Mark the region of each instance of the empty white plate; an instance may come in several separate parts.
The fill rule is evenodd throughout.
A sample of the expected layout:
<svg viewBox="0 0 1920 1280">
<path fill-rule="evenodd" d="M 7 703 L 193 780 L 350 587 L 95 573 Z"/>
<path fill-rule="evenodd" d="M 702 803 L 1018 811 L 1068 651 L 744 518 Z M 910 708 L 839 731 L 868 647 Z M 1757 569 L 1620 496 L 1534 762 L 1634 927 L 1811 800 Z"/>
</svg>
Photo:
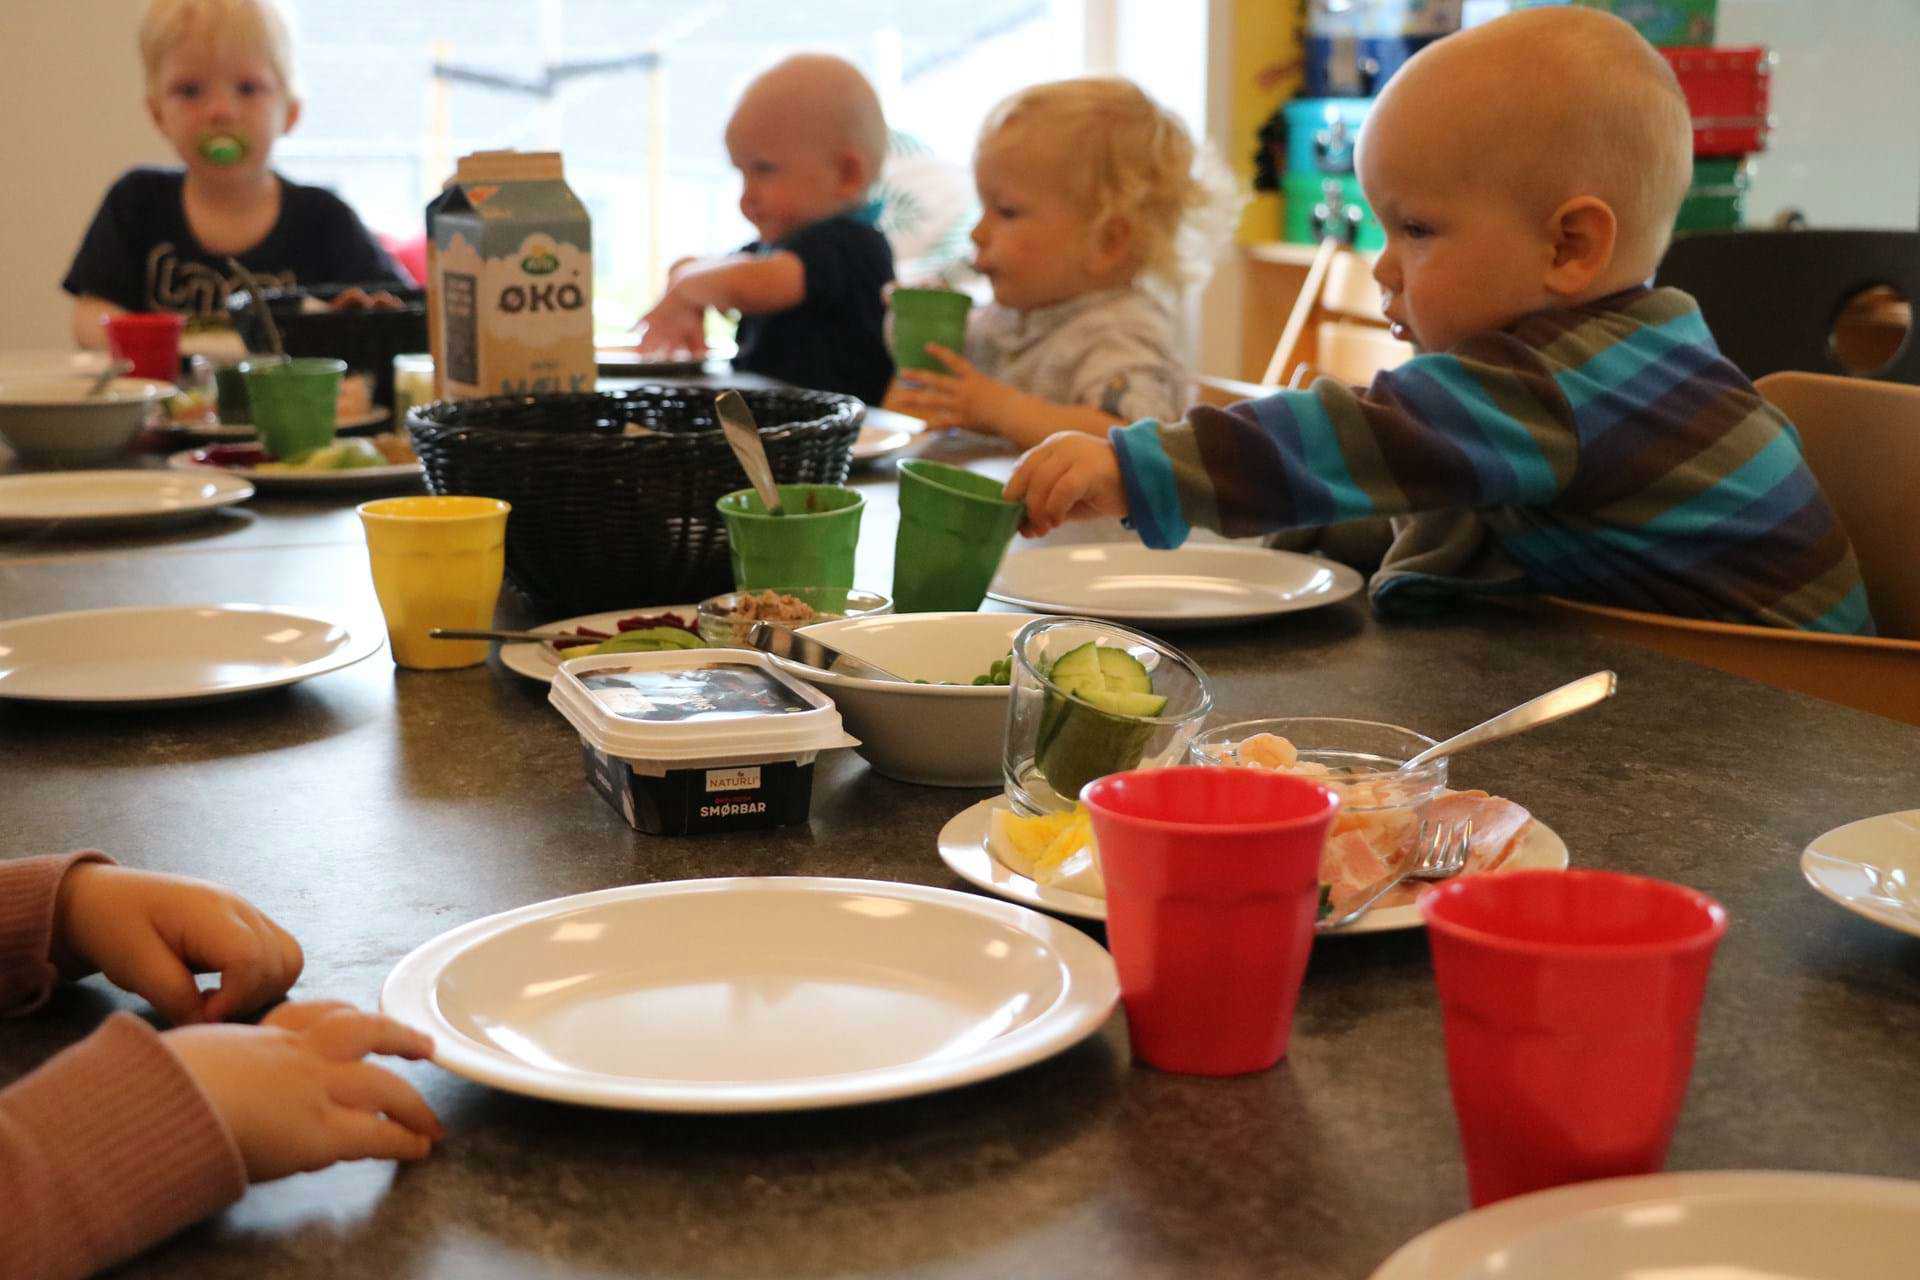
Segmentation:
<svg viewBox="0 0 1920 1280">
<path fill-rule="evenodd" d="M 209 605 L 170 607 L 127 607 L 35 616 L 0 623 L 0 699 L 99 705 L 169 705 L 220 699 L 291 684 L 350 665 L 376 652 L 385 636 L 367 627 L 357 636 L 344 625 L 326 617 L 256 605 Z"/>
<path fill-rule="evenodd" d="M 1777 1172 L 1711 1172 L 1654 1175 L 1583 1183 L 1518 1197 L 1451 1219 L 1400 1248 L 1373 1275 L 1372 1280 L 1487 1280 L 1535 1277 L 1569 1280 L 1877 1280 L 1914 1273 L 1914 1241 L 1920 1237 L 1920 1183 L 1886 1178 Z"/>
<path fill-rule="evenodd" d="M 51 527 L 88 530 L 127 526 L 184 523 L 202 517 L 219 508 L 244 501 L 255 493 L 252 483 L 226 473 L 209 471 L 84 470 L 0 476 L 0 531 L 25 531 Z"/>
<path fill-rule="evenodd" d="M 989 598 L 1032 610 L 1162 626 L 1220 625 L 1324 606 L 1350 597 L 1364 585 L 1359 574 L 1345 565 L 1295 553 L 1223 543 L 1196 543 L 1171 551 L 1156 551 L 1138 545 L 1106 544 L 1048 547 L 1008 555 L 988 590 Z"/>
<path fill-rule="evenodd" d="M 876 881 L 797 877 L 696 880 L 623 887 L 540 903 L 464 925 L 419 947 L 396 966 L 381 990 L 382 1011 L 435 1036 L 434 1061 L 457 1074 L 516 1093 L 581 1104 L 657 1111 L 748 1112 L 836 1106 L 924 1093 L 996 1076 L 1059 1052 L 1100 1028 L 1118 1001 L 1117 977 L 1109 954 L 1078 931 L 1023 908 L 943 889 Z"/>
<path fill-rule="evenodd" d="M 1806 880 L 1822 895 L 1866 918 L 1914 936 L 1920 936 L 1920 810 L 1908 810 L 1855 821 L 1820 835 L 1802 852 L 1801 867 Z"/>
<path fill-rule="evenodd" d="M 1104 921 L 1107 913 L 1105 899 L 1042 884 L 998 861 L 987 844 L 992 808 L 1010 806 L 1004 796 L 995 796 L 972 805 L 950 819 L 938 835 L 938 853 L 946 866 L 965 881 L 1005 899 L 1062 915 Z M 1536 818 L 1505 865 L 1507 869 L 1564 869 L 1571 863 L 1568 848 L 1558 834 Z M 1424 927 L 1417 905 L 1412 904 L 1374 909 L 1346 927 L 1321 935 L 1335 937 Z"/>
</svg>

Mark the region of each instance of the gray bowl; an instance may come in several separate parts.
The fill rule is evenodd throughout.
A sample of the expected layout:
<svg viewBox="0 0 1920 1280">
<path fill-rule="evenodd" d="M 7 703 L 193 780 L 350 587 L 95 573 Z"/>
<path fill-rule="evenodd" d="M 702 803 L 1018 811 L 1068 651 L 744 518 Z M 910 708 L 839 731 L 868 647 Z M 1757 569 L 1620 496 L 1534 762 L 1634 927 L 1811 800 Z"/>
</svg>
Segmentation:
<svg viewBox="0 0 1920 1280">
<path fill-rule="evenodd" d="M 154 405 L 174 391 L 169 384 L 144 379 L 115 378 L 98 397 L 86 398 L 90 378 L 62 377 L 0 377 L 0 438 L 24 460 L 63 465 L 80 464 L 105 460 L 124 451 L 141 431 Z"/>
</svg>

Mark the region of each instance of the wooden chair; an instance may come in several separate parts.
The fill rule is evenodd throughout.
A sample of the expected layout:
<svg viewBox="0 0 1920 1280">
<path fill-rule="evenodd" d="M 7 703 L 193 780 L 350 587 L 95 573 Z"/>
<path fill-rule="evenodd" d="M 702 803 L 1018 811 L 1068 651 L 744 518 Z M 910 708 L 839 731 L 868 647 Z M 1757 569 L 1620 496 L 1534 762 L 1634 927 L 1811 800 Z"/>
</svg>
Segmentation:
<svg viewBox="0 0 1920 1280">
<path fill-rule="evenodd" d="M 1368 259 L 1330 238 L 1321 243 L 1261 381 L 1270 385 L 1299 385 L 1310 372 L 1358 385 L 1367 385 L 1378 371 L 1396 366 L 1414 353 L 1411 346 L 1390 337 Z"/>
<path fill-rule="evenodd" d="M 1920 726 L 1920 537 L 1913 520 L 1913 498 L 1920 493 L 1920 388 L 1826 375 L 1779 373 L 1760 380 L 1758 389 L 1797 424 L 1810 466 L 1854 543 L 1879 636 L 1855 637 L 1701 621 L 1546 597 L 1542 605 L 1599 633 L 1765 683 Z"/>
<path fill-rule="evenodd" d="M 1743 230 L 1689 234 L 1676 238 L 1657 272 L 1656 283 L 1683 289 L 1695 298 L 1722 351 L 1752 379 L 1787 370 L 1864 376 L 1903 383 L 1920 383 L 1920 344 L 1911 331 L 1911 308 L 1920 297 L 1920 231 Z M 1881 300 L 1854 301 L 1878 286 L 1891 290 Z"/>
</svg>

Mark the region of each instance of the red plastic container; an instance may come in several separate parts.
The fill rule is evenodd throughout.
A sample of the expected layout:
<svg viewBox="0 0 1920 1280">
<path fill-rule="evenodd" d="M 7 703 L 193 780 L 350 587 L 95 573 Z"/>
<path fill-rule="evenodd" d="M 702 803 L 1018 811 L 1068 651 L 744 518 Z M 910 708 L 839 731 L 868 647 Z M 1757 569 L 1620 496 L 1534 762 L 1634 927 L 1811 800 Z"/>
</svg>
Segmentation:
<svg viewBox="0 0 1920 1280">
<path fill-rule="evenodd" d="M 1665 47 L 1658 50 L 1672 65 L 1687 100 L 1692 119 L 1695 157 L 1742 156 L 1764 150 L 1770 125 L 1769 114 L 1773 56 L 1764 46 L 1738 47 Z"/>
<path fill-rule="evenodd" d="M 1183 767 L 1114 774 L 1084 788 L 1108 892 L 1108 940 L 1117 968 L 1134 1052 L 1142 1061 L 1167 1071 L 1218 1076 L 1265 1070 L 1284 1056 L 1317 919 L 1321 850 L 1340 799 L 1332 790 L 1298 777 L 1247 769 Z"/>
<path fill-rule="evenodd" d="M 184 326 L 184 318 L 180 313 L 158 312 L 154 313 L 126 313 L 109 316 L 103 320 L 111 353 L 116 360 L 126 360 L 132 364 L 132 376 L 170 383 L 179 377 L 180 341 Z"/>
<path fill-rule="evenodd" d="M 1421 898 L 1443 1010 L 1450 1078 L 1474 1206 L 1578 1180 L 1656 1172 L 1662 1167 L 1690 1078 L 1700 1005 L 1712 956 L 1726 928 L 1726 913 L 1714 900 L 1689 888 L 1654 879 L 1597 871 L 1518 871 L 1448 881 Z"/>
</svg>

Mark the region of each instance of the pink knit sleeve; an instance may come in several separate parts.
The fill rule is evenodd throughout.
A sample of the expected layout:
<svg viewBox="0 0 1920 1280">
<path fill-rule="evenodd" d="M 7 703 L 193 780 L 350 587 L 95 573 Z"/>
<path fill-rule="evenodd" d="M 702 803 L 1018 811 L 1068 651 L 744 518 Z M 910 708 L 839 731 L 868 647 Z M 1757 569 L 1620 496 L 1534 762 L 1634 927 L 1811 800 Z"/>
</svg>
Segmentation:
<svg viewBox="0 0 1920 1280">
<path fill-rule="evenodd" d="M 237 1200 L 246 1187 L 244 1165 L 234 1140 L 188 1072 L 149 1025 L 124 1011 L 113 1015 L 98 1031 L 0 1094 L 0 1266 L 0 1280 L 62 1280 L 85 1275 L 121 1260 Z"/>
<path fill-rule="evenodd" d="M 85 861 L 112 862 L 98 851 L 80 851 L 61 855 L 23 858 L 0 861 L 0 1015 L 28 1013 L 42 1005 L 60 976 L 50 958 L 57 891 L 62 878 L 75 863 Z"/>
</svg>

